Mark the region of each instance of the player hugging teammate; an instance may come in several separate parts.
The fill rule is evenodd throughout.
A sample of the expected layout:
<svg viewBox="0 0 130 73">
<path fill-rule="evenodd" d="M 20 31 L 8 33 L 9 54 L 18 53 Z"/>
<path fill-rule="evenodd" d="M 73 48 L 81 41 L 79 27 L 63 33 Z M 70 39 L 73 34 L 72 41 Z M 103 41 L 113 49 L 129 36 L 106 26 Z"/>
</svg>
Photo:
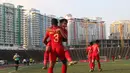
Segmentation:
<svg viewBox="0 0 130 73">
<path fill-rule="evenodd" d="M 97 39 L 94 43 L 92 42 L 91 41 L 89 45 L 86 49 L 88 56 L 89 63 L 90 71 L 88 72 L 93 72 L 95 67 L 95 60 L 97 60 L 98 66 L 98 70 L 101 71 L 102 71 L 100 62 L 100 58 L 99 53 L 100 53 L 99 46 L 99 41 Z"/>
<path fill-rule="evenodd" d="M 67 26 L 67 22 L 69 22 L 65 19 L 61 19 L 60 22 L 60 24 L 63 24 L 60 26 L 58 26 L 58 20 L 54 18 L 51 20 L 51 22 L 52 26 L 47 29 L 46 34 L 44 37 L 43 42 L 46 46 L 46 50 L 44 56 L 45 61 L 44 63 L 44 67 L 42 68 L 46 69 L 47 68 L 46 63 L 47 59 L 46 61 L 47 57 L 46 59 L 47 55 L 49 58 L 49 66 L 48 73 L 53 73 L 53 69 L 56 61 L 57 56 L 61 61 L 62 63 L 62 73 L 66 73 L 67 71 L 67 59 L 70 63 L 71 64 L 75 64 L 78 62 L 76 61 L 72 61 L 71 57 L 67 49 L 66 51 L 65 48 L 62 43 L 63 41 L 67 41 L 67 30 L 65 29 Z M 47 41 L 48 40 L 50 41 Z"/>
</svg>

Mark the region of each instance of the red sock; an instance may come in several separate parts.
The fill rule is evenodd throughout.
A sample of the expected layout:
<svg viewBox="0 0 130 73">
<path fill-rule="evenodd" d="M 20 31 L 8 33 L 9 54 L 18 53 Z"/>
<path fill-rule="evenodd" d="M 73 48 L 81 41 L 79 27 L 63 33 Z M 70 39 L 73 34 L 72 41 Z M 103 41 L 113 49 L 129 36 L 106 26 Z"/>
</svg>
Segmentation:
<svg viewBox="0 0 130 73">
<path fill-rule="evenodd" d="M 95 67 L 95 63 L 90 64 L 92 65 L 92 69 L 96 68 Z"/>
<path fill-rule="evenodd" d="M 62 64 L 62 73 L 66 73 L 67 71 L 67 65 L 66 64 Z"/>
<path fill-rule="evenodd" d="M 89 65 L 90 69 L 93 69 L 92 62 L 90 62 Z"/>
<path fill-rule="evenodd" d="M 101 69 L 101 65 L 99 61 L 98 64 L 98 69 Z"/>
<path fill-rule="evenodd" d="M 49 54 L 46 50 L 44 53 L 44 66 L 48 65 L 47 64 L 47 62 L 49 58 L 48 59 L 49 55 Z"/>
<path fill-rule="evenodd" d="M 48 73 L 53 73 L 53 68 L 51 67 L 49 68 L 48 69 Z"/>
<path fill-rule="evenodd" d="M 66 59 L 70 62 L 72 61 L 72 59 L 68 50 L 65 50 L 65 55 Z"/>
</svg>

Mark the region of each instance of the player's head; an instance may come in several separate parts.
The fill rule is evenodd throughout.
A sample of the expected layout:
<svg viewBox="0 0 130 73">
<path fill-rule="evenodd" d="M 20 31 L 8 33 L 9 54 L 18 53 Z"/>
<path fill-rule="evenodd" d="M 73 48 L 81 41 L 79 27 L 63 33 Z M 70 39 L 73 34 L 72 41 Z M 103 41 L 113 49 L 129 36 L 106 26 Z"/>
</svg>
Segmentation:
<svg viewBox="0 0 130 73">
<path fill-rule="evenodd" d="M 90 42 L 88 46 L 92 46 L 93 44 L 93 42 Z"/>
<path fill-rule="evenodd" d="M 68 20 L 66 19 L 61 19 L 60 22 L 60 26 L 65 27 L 67 27 Z"/>
<path fill-rule="evenodd" d="M 93 42 L 90 42 L 90 46 L 94 45 L 93 44 Z"/>
<path fill-rule="evenodd" d="M 14 54 L 17 55 L 17 53 Z"/>
<path fill-rule="evenodd" d="M 95 43 L 98 44 L 99 44 L 99 40 L 96 40 Z"/>
<path fill-rule="evenodd" d="M 58 20 L 56 18 L 52 18 L 51 23 L 52 25 L 57 26 L 58 24 Z"/>
</svg>

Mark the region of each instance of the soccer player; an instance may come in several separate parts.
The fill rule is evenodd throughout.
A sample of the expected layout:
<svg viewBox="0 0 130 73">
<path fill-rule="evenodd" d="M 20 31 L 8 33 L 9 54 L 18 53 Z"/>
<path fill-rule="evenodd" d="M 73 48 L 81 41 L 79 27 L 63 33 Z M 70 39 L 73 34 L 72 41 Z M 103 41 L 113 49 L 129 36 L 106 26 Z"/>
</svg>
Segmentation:
<svg viewBox="0 0 130 73">
<path fill-rule="evenodd" d="M 93 71 L 92 64 L 92 47 L 93 43 L 91 41 L 89 45 L 86 49 L 87 54 L 89 63 L 90 70 L 88 71 L 91 72 Z"/>
<path fill-rule="evenodd" d="M 65 33 L 67 37 L 68 34 L 67 29 L 66 29 L 68 21 L 66 20 L 68 19 L 61 19 L 60 22 L 60 26 L 63 31 L 64 35 Z M 70 54 L 67 48 L 65 48 L 64 52 L 65 50 L 65 56 L 69 63 L 68 65 L 72 65 L 77 64 L 77 61 L 72 61 L 71 55 Z M 63 42 L 67 42 L 67 39 L 64 39 Z"/>
<path fill-rule="evenodd" d="M 114 63 L 115 58 L 114 54 L 113 56 L 112 54 L 112 60 Z"/>
<path fill-rule="evenodd" d="M 95 64 L 95 60 L 97 60 L 98 66 L 98 70 L 101 71 L 102 71 L 100 62 L 99 51 L 100 53 L 99 48 L 99 40 L 96 40 L 94 44 L 92 46 L 92 67 L 94 71 Z"/>
<path fill-rule="evenodd" d="M 51 50 L 51 45 L 50 41 L 49 41 L 46 47 L 46 50 L 44 54 L 44 63 L 43 61 L 44 65 L 43 69 L 47 69 L 47 62 L 49 58 L 48 54 L 49 55 L 50 48 Z M 63 31 L 64 35 L 65 33 L 67 37 L 67 33 L 68 34 L 66 29 L 68 21 L 65 19 L 61 19 L 60 22 L 60 27 Z M 65 56 L 69 63 L 68 65 L 72 65 L 77 64 L 77 61 L 72 61 L 72 59 L 68 50 L 67 49 L 66 47 L 65 49 Z M 67 39 L 63 39 L 63 42 L 67 42 Z"/>
<path fill-rule="evenodd" d="M 57 26 L 58 22 L 57 19 L 54 18 L 51 20 L 52 24 L 52 28 L 50 28 L 54 31 L 47 31 L 45 36 L 43 40 L 44 44 L 47 44 L 47 40 L 49 37 L 51 41 L 51 45 L 52 49 L 51 47 L 51 52 L 49 52 L 49 59 L 50 63 L 49 66 L 48 73 L 53 73 L 53 69 L 56 62 L 56 57 L 57 57 L 61 60 L 62 64 L 62 73 L 66 73 L 67 69 L 67 62 L 65 57 L 64 46 L 63 47 L 62 42 L 63 38 L 67 38 L 65 34 L 63 34 L 61 29 Z"/>
<path fill-rule="evenodd" d="M 14 54 L 13 58 L 15 62 L 15 69 L 17 72 L 19 65 L 20 57 L 16 52 L 15 55 Z"/>
</svg>

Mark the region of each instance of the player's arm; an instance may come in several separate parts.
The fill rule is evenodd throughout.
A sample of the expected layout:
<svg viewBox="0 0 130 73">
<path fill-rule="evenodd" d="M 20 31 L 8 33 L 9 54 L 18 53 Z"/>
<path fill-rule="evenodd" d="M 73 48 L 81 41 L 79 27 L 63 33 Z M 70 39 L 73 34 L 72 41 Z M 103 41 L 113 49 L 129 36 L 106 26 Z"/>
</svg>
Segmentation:
<svg viewBox="0 0 130 73">
<path fill-rule="evenodd" d="M 44 38 L 43 37 L 43 42 L 46 46 L 48 42 L 47 41 L 47 40 L 49 36 L 48 32 L 49 33 L 48 31 L 47 31 Z"/>
<path fill-rule="evenodd" d="M 67 35 L 63 32 L 63 30 L 59 28 L 60 29 L 58 29 L 55 31 L 61 34 L 63 38 L 67 39 Z"/>
<path fill-rule="evenodd" d="M 92 51 L 90 48 L 88 51 L 88 55 L 89 55 L 93 52 Z"/>
<path fill-rule="evenodd" d="M 98 51 L 98 55 L 100 52 L 99 47 L 97 47 Z"/>
</svg>

